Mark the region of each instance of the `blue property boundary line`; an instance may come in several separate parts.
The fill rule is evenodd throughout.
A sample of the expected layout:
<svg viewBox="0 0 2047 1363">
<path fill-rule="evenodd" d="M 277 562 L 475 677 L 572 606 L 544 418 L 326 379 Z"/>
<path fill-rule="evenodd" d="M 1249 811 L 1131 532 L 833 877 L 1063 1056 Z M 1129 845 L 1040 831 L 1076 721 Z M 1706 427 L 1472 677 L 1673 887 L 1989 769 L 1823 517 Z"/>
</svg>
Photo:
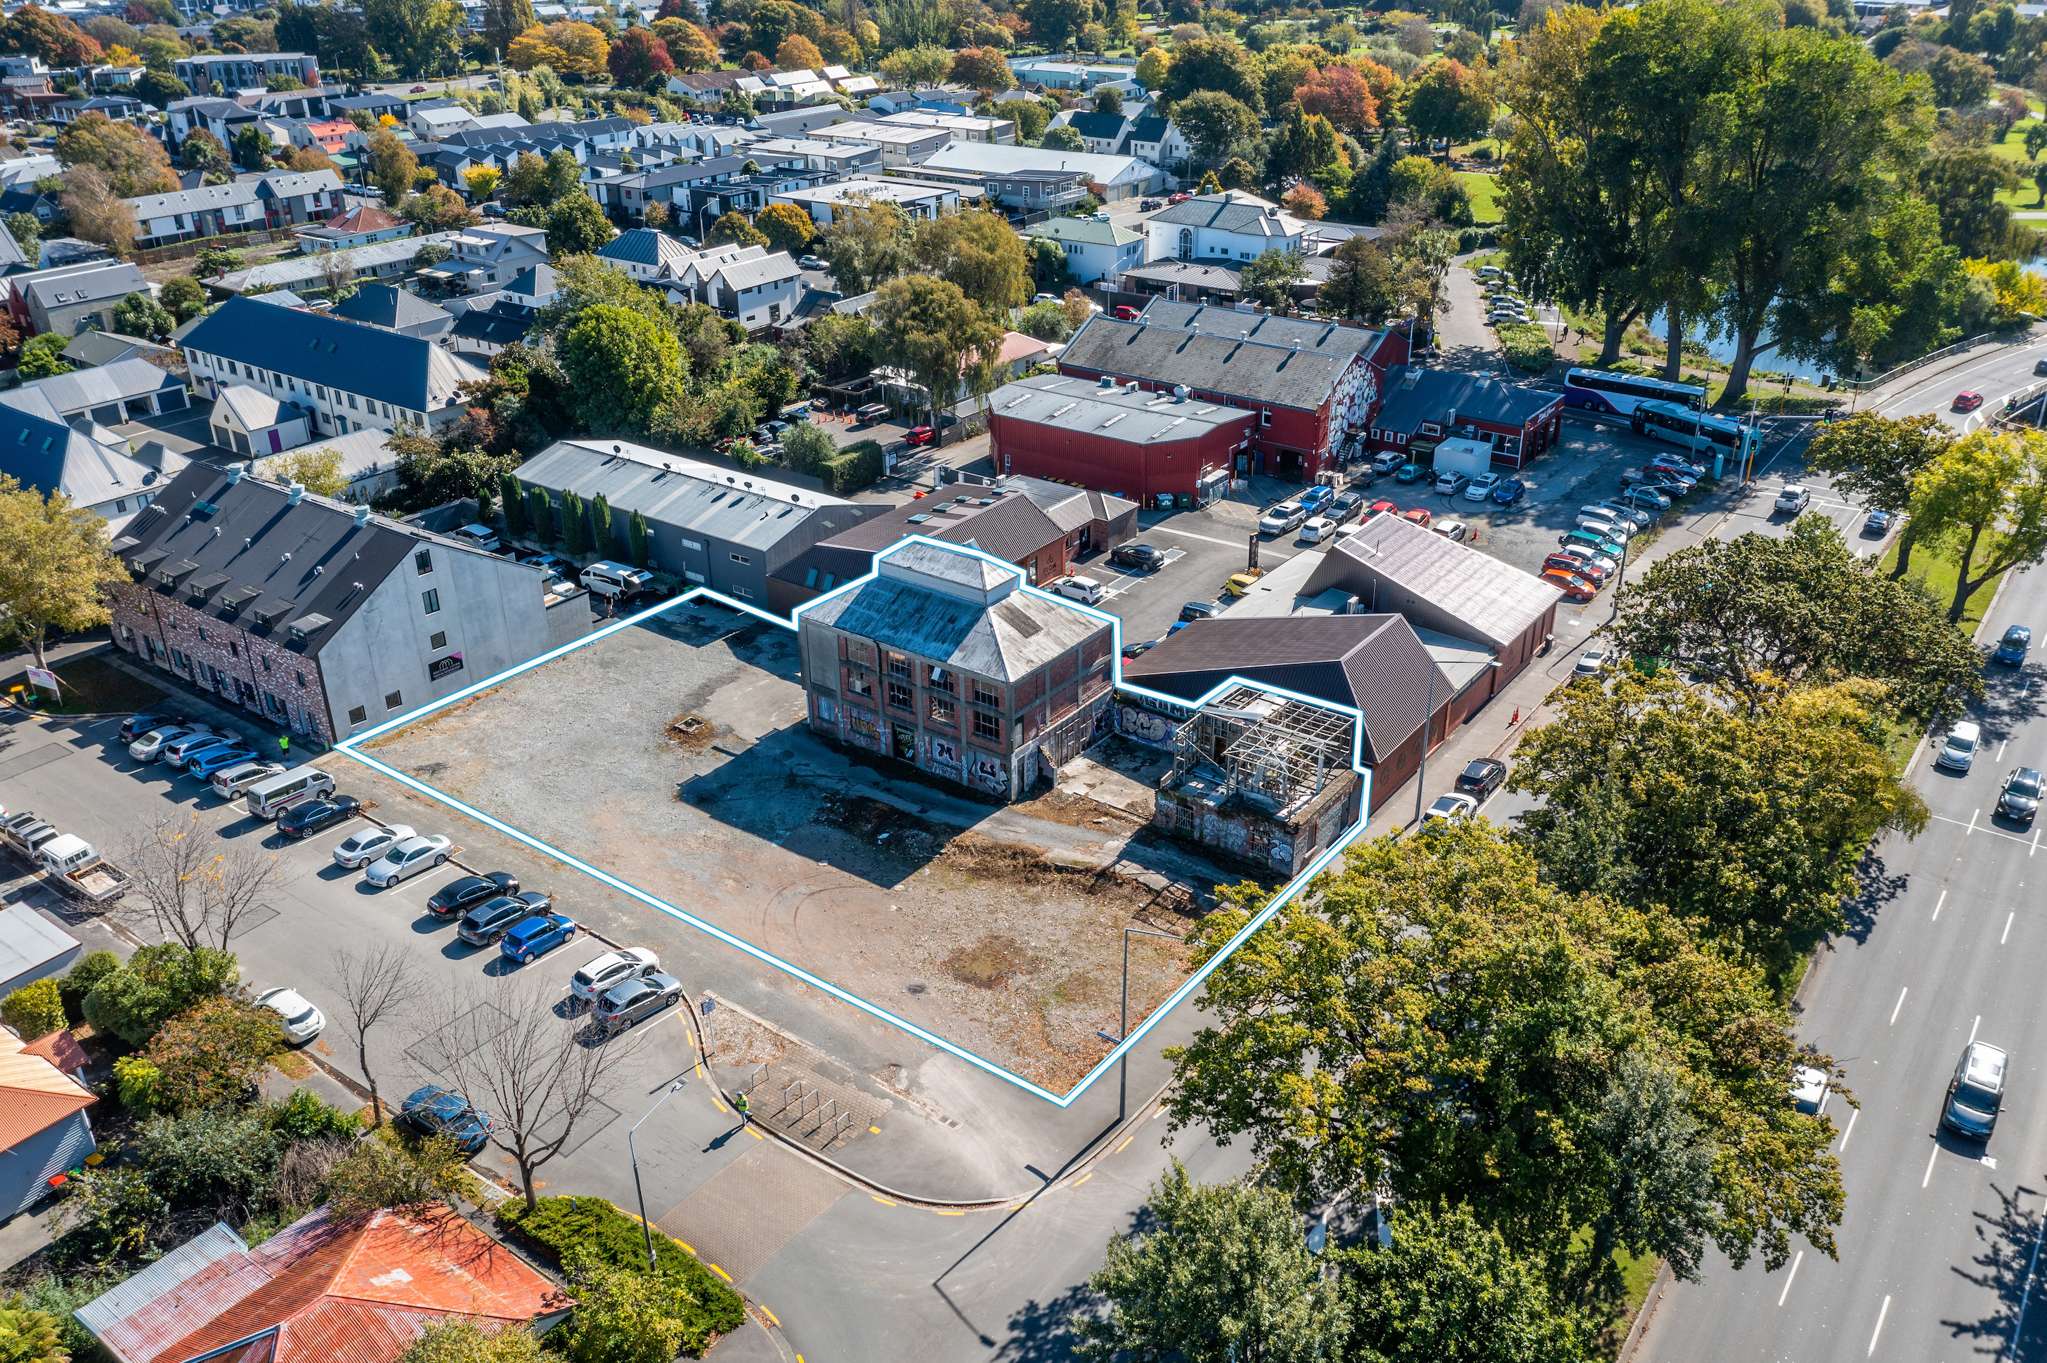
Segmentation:
<svg viewBox="0 0 2047 1363">
<path fill-rule="evenodd" d="M 1122 680 L 1121 619 L 1027 583 L 1022 569 L 975 548 L 912 535 L 877 553 L 871 571 L 802 605 L 787 620 L 703 586 L 622 619 L 342 740 L 334 750 L 404 785 L 836 999 L 1055 1106 L 1066 1109 L 1117 1064 L 1236 951 L 1362 833 L 1369 816 L 1372 773 L 1363 763 L 1363 711 L 1234 674 L 1194 702 Z M 804 612 L 878 577 L 881 562 L 913 543 L 980 558 L 1018 579 L 1018 588 L 1111 625 L 1111 689 L 1196 710 L 1232 687 L 1245 686 L 1352 718 L 1352 765 L 1362 781 L 1358 819 L 1289 881 L 1276 896 L 1141 1021 L 1066 1093 L 1058 1094 L 689 911 L 672 904 L 457 797 L 360 750 L 359 746 L 615 633 L 702 599 L 794 632 Z"/>
</svg>

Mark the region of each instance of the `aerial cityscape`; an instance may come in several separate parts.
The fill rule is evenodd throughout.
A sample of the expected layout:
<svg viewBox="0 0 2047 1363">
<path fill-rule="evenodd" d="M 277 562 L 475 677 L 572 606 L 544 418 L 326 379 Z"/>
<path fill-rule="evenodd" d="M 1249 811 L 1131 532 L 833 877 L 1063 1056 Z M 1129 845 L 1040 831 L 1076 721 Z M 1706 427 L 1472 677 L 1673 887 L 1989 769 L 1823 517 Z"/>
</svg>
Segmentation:
<svg viewBox="0 0 2047 1363">
<path fill-rule="evenodd" d="M 1978 0 L 1446 0 L 1423 6 L 1092 0 L 55 0 L 0 9 L 0 1363 L 1656 1363 L 2047 1362 L 2047 1017 L 2037 869 L 2047 742 L 2032 633 L 2047 604 L 2047 12 Z"/>
</svg>

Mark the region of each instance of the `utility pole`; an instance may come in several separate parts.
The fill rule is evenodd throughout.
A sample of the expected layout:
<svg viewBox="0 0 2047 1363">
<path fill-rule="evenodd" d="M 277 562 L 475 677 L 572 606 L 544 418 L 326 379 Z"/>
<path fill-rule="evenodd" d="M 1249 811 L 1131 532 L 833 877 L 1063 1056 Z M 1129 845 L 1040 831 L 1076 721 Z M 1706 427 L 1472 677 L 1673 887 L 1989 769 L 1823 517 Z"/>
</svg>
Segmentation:
<svg viewBox="0 0 2047 1363">
<path fill-rule="evenodd" d="M 656 1270 L 656 1254 L 646 1213 L 646 1207 L 634 1142 L 634 1137 L 639 1126 L 654 1115 L 667 1100 L 686 1086 L 688 1081 L 687 1075 L 674 1079 L 643 1116 L 628 1129 L 628 1147 L 649 1272 Z"/>
</svg>

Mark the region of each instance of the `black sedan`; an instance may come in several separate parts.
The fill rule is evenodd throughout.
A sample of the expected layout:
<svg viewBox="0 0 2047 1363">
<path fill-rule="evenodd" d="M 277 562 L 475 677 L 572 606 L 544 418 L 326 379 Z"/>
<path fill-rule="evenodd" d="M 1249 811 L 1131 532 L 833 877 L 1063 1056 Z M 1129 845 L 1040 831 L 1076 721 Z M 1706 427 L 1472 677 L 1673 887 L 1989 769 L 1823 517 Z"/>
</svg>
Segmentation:
<svg viewBox="0 0 2047 1363">
<path fill-rule="evenodd" d="M 1470 761 L 1455 780 L 1454 787 L 1457 792 L 1469 795 L 1482 803 L 1503 784 L 1507 771 L 1506 763 L 1489 757 Z"/>
<path fill-rule="evenodd" d="M 1154 546 L 1139 542 L 1121 544 L 1111 551 L 1110 560 L 1113 565 L 1149 572 L 1162 567 L 1166 556 Z"/>
<path fill-rule="evenodd" d="M 1996 808 L 1996 814 L 2018 823 L 2031 824 L 2036 816 L 2041 797 L 2043 777 L 2040 771 L 2026 767 L 2018 767 L 2009 774 L 1999 797 Z"/>
<path fill-rule="evenodd" d="M 287 808 L 277 821 L 278 830 L 287 837 L 304 838 L 338 825 L 356 816 L 360 811 L 360 803 L 354 796 L 334 795 L 309 801 Z"/>
<path fill-rule="evenodd" d="M 486 946 L 496 942 L 513 926 L 528 917 L 549 912 L 552 906 L 549 896 L 539 892 L 526 892 L 522 894 L 495 897 L 468 911 L 458 929 L 458 935 L 463 941 L 476 946 Z"/>
<path fill-rule="evenodd" d="M 517 893 L 520 887 L 518 877 L 512 873 L 500 871 L 484 876 L 467 876 L 457 879 L 442 887 L 428 900 L 427 907 L 434 916 L 442 919 L 459 917 L 486 900 Z"/>
</svg>

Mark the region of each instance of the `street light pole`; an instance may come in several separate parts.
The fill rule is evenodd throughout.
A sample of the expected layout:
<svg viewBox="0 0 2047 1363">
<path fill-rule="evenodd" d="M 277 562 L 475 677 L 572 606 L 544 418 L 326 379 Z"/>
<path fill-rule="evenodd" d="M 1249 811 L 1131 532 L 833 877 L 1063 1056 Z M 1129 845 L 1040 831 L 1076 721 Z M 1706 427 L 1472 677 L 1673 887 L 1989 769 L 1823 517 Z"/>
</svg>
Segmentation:
<svg viewBox="0 0 2047 1363">
<path fill-rule="evenodd" d="M 1618 599 L 1625 582 L 1625 570 L 1632 537 L 1628 541 L 1623 541 L 1611 601 L 1610 621 L 1618 617 Z"/>
<path fill-rule="evenodd" d="M 638 1126 L 653 1116 L 668 1099 L 685 1087 L 688 1081 L 686 1076 L 674 1080 L 642 1117 L 628 1129 L 628 1146 L 649 1271 L 656 1270 L 656 1257 L 646 1210 L 634 1139 Z"/>
</svg>

